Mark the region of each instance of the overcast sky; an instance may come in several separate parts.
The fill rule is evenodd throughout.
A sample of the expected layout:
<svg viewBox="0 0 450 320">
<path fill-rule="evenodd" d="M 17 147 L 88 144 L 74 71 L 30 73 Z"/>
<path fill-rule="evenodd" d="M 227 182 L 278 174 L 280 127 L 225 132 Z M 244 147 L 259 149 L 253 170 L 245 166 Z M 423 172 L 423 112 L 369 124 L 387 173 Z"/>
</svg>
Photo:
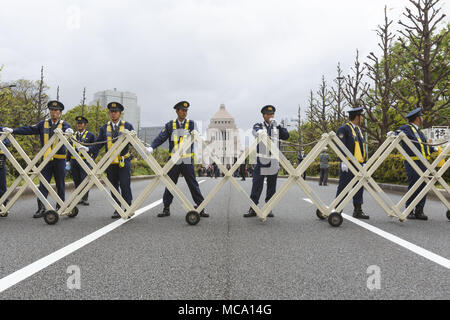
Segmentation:
<svg viewBox="0 0 450 320">
<path fill-rule="evenodd" d="M 92 100 L 94 92 L 115 88 L 136 93 L 141 110 L 141 126 L 158 126 L 175 117 L 173 106 L 177 101 L 188 100 L 191 104 L 188 118 L 205 121 L 215 114 L 221 103 L 225 104 L 240 128 L 247 128 L 261 119 L 260 109 L 263 105 L 272 104 L 277 107 L 276 118 L 295 117 L 299 104 L 306 108 L 310 89 L 316 90 L 324 74 L 329 84 L 336 76 L 336 66 L 339 61 L 345 73 L 349 72 L 357 47 L 364 62 L 369 52 L 377 49 L 376 26 L 383 23 L 383 7 L 387 4 L 390 18 L 397 22 L 408 0 L 320 0 L 273 1 L 269 0 L 224 0 L 76 1 L 28 1 L 2 1 L 0 8 L 0 64 L 4 65 L 0 81 L 13 81 L 21 78 L 38 80 L 41 64 L 45 69 L 45 80 L 50 87 L 50 98 L 56 98 L 56 87 L 60 85 L 60 99 L 68 109 L 80 103 L 83 87 L 87 87 L 88 103 Z M 449 0 L 442 3 L 444 12 L 448 14 Z M 393 30 L 400 28 L 395 22 Z"/>
</svg>

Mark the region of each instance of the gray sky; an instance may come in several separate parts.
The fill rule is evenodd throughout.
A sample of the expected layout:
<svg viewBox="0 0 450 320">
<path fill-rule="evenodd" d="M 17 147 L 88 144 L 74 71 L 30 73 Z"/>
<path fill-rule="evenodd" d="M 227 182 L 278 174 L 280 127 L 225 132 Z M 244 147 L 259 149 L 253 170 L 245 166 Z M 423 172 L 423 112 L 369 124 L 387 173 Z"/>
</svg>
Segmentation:
<svg viewBox="0 0 450 320">
<path fill-rule="evenodd" d="M 408 0 L 323 0 L 319 1 L 219 0 L 81 1 L 18 0 L 1 2 L 0 17 L 0 64 L 4 64 L 1 81 L 10 81 L 22 78 L 39 80 L 40 65 L 44 65 L 46 81 L 50 87 L 49 96 L 55 99 L 57 86 L 60 85 L 60 99 L 68 109 L 80 103 L 83 87 L 87 87 L 88 103 L 95 92 L 115 88 L 136 93 L 141 110 L 141 126 L 161 125 L 174 117 L 173 105 L 180 100 L 188 100 L 191 104 L 189 118 L 204 121 L 214 115 L 222 102 L 235 118 L 238 126 L 245 129 L 261 119 L 260 109 L 263 105 L 272 104 L 277 107 L 276 118 L 296 116 L 298 104 L 306 108 L 310 88 L 316 91 L 323 75 L 329 84 L 336 76 L 336 66 L 339 61 L 345 73 L 349 72 L 357 47 L 363 62 L 370 51 L 377 51 L 376 26 L 383 23 L 383 7 L 388 5 L 389 15 L 395 22 L 393 30 L 399 29 L 397 22 Z M 442 10 L 448 14 L 449 1 L 444 1 Z"/>
</svg>

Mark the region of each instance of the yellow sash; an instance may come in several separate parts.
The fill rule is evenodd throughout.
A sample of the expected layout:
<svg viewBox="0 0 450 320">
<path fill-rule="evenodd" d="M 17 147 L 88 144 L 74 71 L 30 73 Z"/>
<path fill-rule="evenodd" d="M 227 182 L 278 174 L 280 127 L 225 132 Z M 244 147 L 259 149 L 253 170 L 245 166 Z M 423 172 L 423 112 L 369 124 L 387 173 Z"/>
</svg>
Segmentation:
<svg viewBox="0 0 450 320">
<path fill-rule="evenodd" d="M 184 139 L 187 138 L 189 131 L 189 119 L 186 120 L 184 131 L 185 129 L 185 134 L 181 137 L 177 138 L 179 137 L 175 134 L 173 135 L 174 143 L 174 147 L 173 152 L 177 152 L 179 148 L 180 146 L 181 148 Z M 183 153 L 181 157 L 182 158 L 188 158 L 194 156 L 194 153 Z M 177 120 L 173 120 L 173 131 L 175 132 L 177 129 Z M 169 153 L 169 156 L 172 156 L 172 153 Z"/>
<path fill-rule="evenodd" d="M 429 160 L 430 158 L 429 154 L 430 154 L 429 146 L 427 144 L 427 153 L 425 153 L 425 147 L 420 137 L 420 136 L 417 131 L 413 125 L 409 124 L 419 143 L 420 143 L 422 155 L 423 155 L 425 159 Z M 412 156 L 411 159 L 415 160 L 419 160 L 419 158 L 415 156 Z M 428 153 L 428 157 L 427 155 Z"/>
<path fill-rule="evenodd" d="M 112 146 L 113 145 L 112 138 L 111 121 L 109 121 L 107 125 L 107 141 L 108 151 Z M 123 159 L 126 159 L 131 156 L 130 155 L 128 152 L 126 155 L 122 156 L 120 154 L 113 160 L 112 164 L 119 164 L 120 161 L 123 156 Z M 119 133 L 124 131 L 125 126 L 125 122 L 120 120 Z"/>
<path fill-rule="evenodd" d="M 44 145 L 49 141 L 50 125 L 51 119 L 49 119 L 44 122 Z M 56 147 L 57 142 L 56 142 L 49 148 L 48 148 L 44 155 L 44 159 L 46 159 L 52 151 L 52 149 Z M 58 159 L 64 159 L 67 157 L 64 155 L 55 154 L 51 161 L 55 158 Z M 58 119 L 57 129 L 62 129 L 62 127 L 63 121 L 59 120 Z"/>
<path fill-rule="evenodd" d="M 350 123 L 345 124 L 348 126 L 349 126 L 352 132 L 354 139 L 355 147 L 354 152 L 354 156 L 356 160 L 360 163 L 364 163 L 366 158 L 366 153 L 365 144 L 363 141 L 362 145 L 363 153 L 362 155 L 360 145 L 358 140 L 357 135 L 353 127 Z M 362 138 L 362 133 L 360 128 L 358 127 L 359 132 Z"/>
<path fill-rule="evenodd" d="M 82 142 L 86 137 L 88 132 L 87 129 L 81 138 L 80 142 Z M 79 154 L 80 156 L 84 161 L 85 159 L 82 155 L 80 151 Z M 73 143 L 74 150 L 76 148 L 75 143 Z M 75 157 L 71 156 L 71 159 L 75 159 Z"/>
</svg>

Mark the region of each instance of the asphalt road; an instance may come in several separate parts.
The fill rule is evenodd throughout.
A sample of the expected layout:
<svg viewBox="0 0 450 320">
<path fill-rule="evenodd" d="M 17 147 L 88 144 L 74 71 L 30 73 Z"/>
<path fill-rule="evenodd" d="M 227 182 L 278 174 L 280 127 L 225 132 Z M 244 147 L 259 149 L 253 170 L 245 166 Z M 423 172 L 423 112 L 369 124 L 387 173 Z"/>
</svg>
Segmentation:
<svg viewBox="0 0 450 320">
<path fill-rule="evenodd" d="M 450 269 L 417 253 L 417 248 L 408 249 L 346 219 L 338 229 L 316 218 L 314 205 L 305 200 L 306 196 L 296 185 L 274 209 L 275 217 L 262 222 L 257 218 L 244 219 L 242 215 L 248 210 L 245 198 L 228 182 L 207 207 L 210 218 L 202 218 L 197 226 L 189 226 L 185 221 L 185 213 L 176 200 L 172 206 L 172 216 L 158 219 L 155 215 L 163 209 L 161 204 L 124 223 L 110 219 L 113 210 L 101 192 L 95 189 L 91 190 L 89 207 L 80 206 L 80 213 L 74 220 L 63 216 L 57 225 L 49 226 L 42 219 L 31 219 L 36 207 L 36 200 L 31 196 L 20 200 L 7 218 L 0 218 L 0 283 L 6 279 L 20 277 L 17 271 L 28 266 L 32 270 L 31 275 L 6 288 L 0 295 L 0 299 L 329 299 L 448 299 L 450 295 Z M 425 213 L 430 217 L 430 221 L 407 221 L 403 223 L 388 217 L 366 191 L 364 209 L 372 218 L 365 222 L 401 239 L 425 249 L 446 261 L 450 258 L 450 221 L 446 218 L 444 205 L 434 200 L 427 201 Z M 111 224 L 115 224 L 116 228 L 70 254 L 65 253 L 48 266 L 30 265 L 67 246 Z M 315 182 L 309 182 L 315 191 L 329 204 L 336 193 L 336 184 L 321 188 Z M 155 203 L 162 198 L 163 186 L 159 185 L 142 207 Z M 201 189 L 205 197 L 219 180 L 202 178 Z M 80 289 L 69 289 L 67 283 L 73 283 L 72 265 L 80 271 Z M 149 181 L 132 182 L 134 199 L 143 189 Z M 251 181 L 240 182 L 249 194 L 251 187 Z M 367 282 L 379 284 L 379 288 L 370 290 Z M 179 184 L 183 191 L 189 190 L 181 178 Z M 343 212 L 351 215 L 351 204 Z M 401 197 L 390 194 L 391 199 L 398 201 Z M 380 280 L 373 282 L 373 277 L 378 275 Z"/>
</svg>

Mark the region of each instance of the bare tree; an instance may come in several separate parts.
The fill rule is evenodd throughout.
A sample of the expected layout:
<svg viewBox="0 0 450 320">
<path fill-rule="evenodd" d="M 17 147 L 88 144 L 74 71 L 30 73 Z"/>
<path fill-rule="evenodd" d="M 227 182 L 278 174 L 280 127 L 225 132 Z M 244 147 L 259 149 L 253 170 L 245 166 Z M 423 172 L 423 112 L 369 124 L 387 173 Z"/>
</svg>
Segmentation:
<svg viewBox="0 0 450 320">
<path fill-rule="evenodd" d="M 36 122 L 40 121 L 44 112 L 45 112 L 47 108 L 44 102 L 45 98 L 44 95 L 44 91 L 46 87 L 44 83 L 44 75 L 43 71 L 44 69 L 42 65 L 41 68 L 41 75 L 39 83 L 39 87 L 36 106 L 37 111 L 36 114 Z"/>
<path fill-rule="evenodd" d="M 356 50 L 356 56 L 355 60 L 354 65 L 351 69 L 352 74 L 347 75 L 345 79 L 345 86 L 343 92 L 347 104 L 353 108 L 364 107 L 364 99 L 366 95 L 369 88 L 369 84 L 363 81 L 365 71 L 366 67 L 359 62 L 359 52 L 360 51 Z"/>
<path fill-rule="evenodd" d="M 316 106 L 316 113 L 315 115 L 319 126 L 322 133 L 328 133 L 328 126 L 330 118 L 329 113 L 330 115 L 330 107 L 332 104 L 332 92 L 328 89 L 326 81 L 324 76 L 322 76 L 322 81 L 320 85 L 319 89 L 316 93 L 318 98 L 317 100 L 318 104 Z"/>
<path fill-rule="evenodd" d="M 59 86 L 57 86 L 57 92 L 56 99 L 58 102 L 60 98 L 59 97 Z"/>
<path fill-rule="evenodd" d="M 448 97 L 450 68 L 449 67 L 449 48 L 448 43 L 443 42 L 450 31 L 448 25 L 445 31 L 438 35 L 433 37 L 433 33 L 435 32 L 438 25 L 443 20 L 446 15 L 440 13 L 441 9 L 436 6 L 441 0 L 408 0 L 413 5 L 414 13 L 409 8 L 405 8 L 406 12 L 402 15 L 407 18 L 407 22 L 399 21 L 399 24 L 405 28 L 405 30 L 398 30 L 403 37 L 398 37 L 402 47 L 415 61 L 409 64 L 404 55 L 399 57 L 407 69 L 403 76 L 414 86 L 416 102 L 422 108 L 425 115 L 424 122 L 425 127 L 432 126 L 441 111 L 448 107 L 450 103 Z M 404 103 L 410 103 L 409 97 L 404 96 L 400 90 L 396 90 L 399 97 Z M 438 106 L 437 103 L 440 99 L 444 99 Z M 443 85 L 437 85 L 442 81 L 446 83 Z"/>
<path fill-rule="evenodd" d="M 331 105 L 331 110 L 332 110 L 331 114 L 330 125 L 331 130 L 336 131 L 345 119 L 344 109 L 346 106 L 346 104 L 343 92 L 344 89 L 345 79 L 339 62 L 337 68 L 337 76 L 334 82 L 337 86 L 336 89 L 332 86 L 332 97 L 333 101 Z"/>
<path fill-rule="evenodd" d="M 366 90 L 366 115 L 373 125 L 369 126 L 366 129 L 370 137 L 376 141 L 379 147 L 385 141 L 387 132 L 391 130 L 393 125 L 396 124 L 395 117 L 397 113 L 395 111 L 397 107 L 397 98 L 394 89 L 393 81 L 398 75 L 398 70 L 393 59 L 392 46 L 392 42 L 395 37 L 389 29 L 393 21 L 388 19 L 386 5 L 384 11 L 384 24 L 378 26 L 376 31 L 379 38 L 378 46 L 382 51 L 382 59 L 372 52 L 367 56 L 371 63 L 365 63 L 367 70 L 367 76 L 373 81 L 374 87 L 368 93 Z"/>
<path fill-rule="evenodd" d="M 81 102 L 81 116 L 84 116 L 85 110 L 86 93 L 86 88 L 84 86 L 83 93 L 83 94 Z"/>
</svg>

